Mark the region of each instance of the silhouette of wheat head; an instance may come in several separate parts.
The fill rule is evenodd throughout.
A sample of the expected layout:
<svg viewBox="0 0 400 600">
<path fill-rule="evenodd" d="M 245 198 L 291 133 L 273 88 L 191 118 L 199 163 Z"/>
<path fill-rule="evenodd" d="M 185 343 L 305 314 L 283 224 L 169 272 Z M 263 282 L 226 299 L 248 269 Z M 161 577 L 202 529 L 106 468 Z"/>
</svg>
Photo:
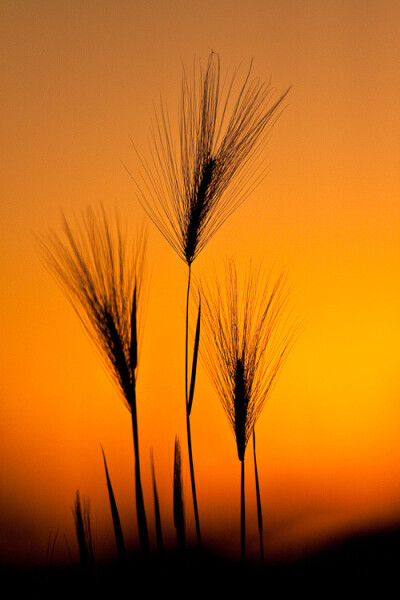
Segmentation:
<svg viewBox="0 0 400 600">
<path fill-rule="evenodd" d="M 225 86 L 221 83 L 219 55 L 211 52 L 205 69 L 201 64 L 190 71 L 183 71 L 179 117 L 179 151 L 175 145 L 167 110 L 162 101 L 151 136 L 151 155 L 148 161 L 137 153 L 141 169 L 138 177 L 133 177 L 140 202 L 150 218 L 177 253 L 189 266 L 223 223 L 244 200 L 260 181 L 264 173 L 259 160 L 270 129 L 277 117 L 280 108 L 288 90 L 275 101 L 271 102 L 272 91 L 270 85 L 251 77 L 252 63 L 234 98 L 235 76 Z"/>
<path fill-rule="evenodd" d="M 283 274 L 275 280 L 261 281 L 262 273 L 260 268 L 249 267 L 242 293 L 239 292 L 237 269 L 233 260 L 226 263 L 225 280 L 225 287 L 216 279 L 213 284 L 199 283 L 202 302 L 202 309 L 205 337 L 202 353 L 203 361 L 229 420 L 236 442 L 239 459 L 243 462 L 247 443 L 266 400 L 269 396 L 293 341 L 293 329 L 286 326 L 284 315 L 287 304 L 287 294 L 285 290 L 285 278 Z"/>
<path fill-rule="evenodd" d="M 112 217 L 103 206 L 96 210 L 90 206 L 71 224 L 62 214 L 62 230 L 61 235 L 52 230 L 46 235 L 39 238 L 39 251 L 46 266 L 70 301 L 104 362 L 107 370 L 113 378 L 129 410 L 134 400 L 134 390 L 138 360 L 138 340 L 140 336 L 141 315 L 140 310 L 142 297 L 146 247 L 146 233 L 144 229 L 140 232 L 135 245 L 127 243 L 126 234 L 122 231 L 117 214 Z"/>
</svg>

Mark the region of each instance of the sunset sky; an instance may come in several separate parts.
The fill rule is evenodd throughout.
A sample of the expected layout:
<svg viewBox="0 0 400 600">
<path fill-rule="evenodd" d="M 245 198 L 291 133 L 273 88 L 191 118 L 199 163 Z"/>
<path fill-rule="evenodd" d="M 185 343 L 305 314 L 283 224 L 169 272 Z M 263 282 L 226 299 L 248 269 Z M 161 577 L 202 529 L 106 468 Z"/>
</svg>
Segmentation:
<svg viewBox="0 0 400 600">
<path fill-rule="evenodd" d="M 132 435 L 129 414 L 101 365 L 72 308 L 39 259 L 34 236 L 59 227 L 61 209 L 68 215 L 100 202 L 118 209 L 131 234 L 145 218 L 124 163 L 134 175 L 139 165 L 130 140 L 148 157 L 148 136 L 160 95 L 166 102 L 172 123 L 178 119 L 182 67 L 197 58 L 205 64 L 211 49 L 220 55 L 222 73 L 244 76 L 252 58 L 254 75 L 271 82 L 276 98 L 291 85 L 283 113 L 272 130 L 265 157 L 269 175 L 212 239 L 193 265 L 194 274 L 206 277 L 232 255 L 244 267 L 250 258 L 278 271 L 286 269 L 292 317 L 302 322 L 302 331 L 257 425 L 258 460 L 265 525 L 265 554 L 297 552 L 341 534 L 400 522 L 400 109 L 400 4 L 394 0 L 216 0 L 96 0 L 2 0 L 0 8 L 1 103 L 0 306 L 0 560 L 45 562 L 48 539 L 59 530 L 54 559 L 62 561 L 77 553 L 71 508 L 76 490 L 90 499 L 98 554 L 113 546 L 113 534 L 100 443 L 105 451 L 124 530 L 131 548 L 137 544 L 134 492 Z M 188 537 L 195 539 L 186 450 L 184 391 L 184 322 L 187 269 L 153 225 L 150 227 L 148 260 L 151 275 L 138 383 L 138 411 L 144 491 L 153 546 L 154 535 L 150 456 L 153 449 L 164 526 L 171 546 L 175 545 L 172 509 L 173 454 L 175 434 L 182 439 Z M 239 554 L 240 466 L 226 416 L 201 365 L 191 419 L 199 509 L 204 543 L 226 555 Z M 246 463 L 249 554 L 257 556 L 258 547 L 252 454 L 248 451 Z"/>
</svg>

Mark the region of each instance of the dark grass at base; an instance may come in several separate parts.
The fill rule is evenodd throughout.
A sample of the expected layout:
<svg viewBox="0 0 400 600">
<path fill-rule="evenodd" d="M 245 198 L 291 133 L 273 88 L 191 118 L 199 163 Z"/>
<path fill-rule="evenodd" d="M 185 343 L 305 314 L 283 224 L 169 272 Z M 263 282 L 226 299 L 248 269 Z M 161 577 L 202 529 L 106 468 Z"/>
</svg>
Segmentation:
<svg viewBox="0 0 400 600">
<path fill-rule="evenodd" d="M 145 562 L 138 556 L 131 556 L 123 566 L 113 561 L 95 564 L 87 573 L 76 566 L 33 569 L 8 566 L 0 568 L 0 576 L 4 589 L 12 589 L 12 597 L 19 592 L 32 594 L 36 592 L 42 597 L 69 596 L 86 598 L 98 594 L 115 597 L 119 594 L 132 594 L 132 597 L 147 598 L 158 597 L 162 594 L 173 594 L 174 598 L 195 597 L 199 594 L 214 598 L 229 595 L 249 597 L 253 593 L 260 597 L 279 598 L 306 592 L 309 597 L 324 598 L 334 593 L 346 598 L 348 594 L 378 594 L 385 598 L 400 597 L 400 528 L 390 530 L 374 532 L 348 538 L 292 560 L 269 562 L 262 568 L 257 564 L 248 561 L 243 568 L 239 562 L 224 559 L 204 550 L 200 556 L 195 550 L 188 551 L 184 559 L 173 552 L 166 553 L 162 559 L 152 556 Z"/>
</svg>

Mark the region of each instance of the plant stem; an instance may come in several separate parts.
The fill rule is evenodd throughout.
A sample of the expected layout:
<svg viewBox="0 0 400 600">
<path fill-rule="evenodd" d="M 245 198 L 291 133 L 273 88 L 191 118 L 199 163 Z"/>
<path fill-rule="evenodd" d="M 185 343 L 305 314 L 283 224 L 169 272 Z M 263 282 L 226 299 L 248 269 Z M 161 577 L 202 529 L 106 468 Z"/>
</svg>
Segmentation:
<svg viewBox="0 0 400 600">
<path fill-rule="evenodd" d="M 256 491 L 257 505 L 258 521 L 258 525 L 260 540 L 260 556 L 261 564 L 263 567 L 264 561 L 263 533 L 262 509 L 261 504 L 261 499 L 259 483 L 257 464 L 256 457 L 256 448 L 255 431 L 253 428 L 253 451 L 254 461 L 255 475 Z"/>
<path fill-rule="evenodd" d="M 244 482 L 245 478 L 244 463 L 244 457 L 241 461 L 241 563 L 243 567 L 245 558 L 245 489 Z"/>
<path fill-rule="evenodd" d="M 195 480 L 193 458 L 191 439 L 189 402 L 188 393 L 188 345 L 189 323 L 189 304 L 191 275 L 191 265 L 189 265 L 186 307 L 186 323 L 185 346 L 185 389 L 186 411 L 187 439 L 190 471 L 192 492 L 197 539 L 198 547 L 201 550 L 201 540 L 199 519 L 197 502 L 197 498 Z"/>
<path fill-rule="evenodd" d="M 134 446 L 135 462 L 135 480 L 136 502 L 136 506 L 140 545 L 143 553 L 147 558 L 149 551 L 149 546 L 148 531 L 143 496 L 140 471 L 139 448 L 137 419 L 135 381 L 133 382 L 132 389 L 132 401 L 130 404 L 131 408 L 132 424 Z"/>
<path fill-rule="evenodd" d="M 186 308 L 186 316 L 185 339 L 185 394 L 186 408 L 188 411 L 188 346 L 189 324 L 189 301 L 190 295 L 191 273 L 191 265 L 189 265 L 188 270 L 188 283 L 187 287 Z"/>
</svg>

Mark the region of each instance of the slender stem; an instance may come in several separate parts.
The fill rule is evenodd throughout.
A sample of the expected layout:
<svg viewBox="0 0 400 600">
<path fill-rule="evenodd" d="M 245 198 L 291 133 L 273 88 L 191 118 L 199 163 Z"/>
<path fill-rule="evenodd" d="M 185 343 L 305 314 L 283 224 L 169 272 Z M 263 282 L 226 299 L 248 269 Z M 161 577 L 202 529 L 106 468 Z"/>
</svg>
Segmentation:
<svg viewBox="0 0 400 600">
<path fill-rule="evenodd" d="M 241 461 L 241 564 L 244 565 L 245 557 L 245 489 L 244 482 L 245 478 L 244 465 L 244 457 Z"/>
<path fill-rule="evenodd" d="M 193 459 L 191 437 L 189 403 L 188 392 L 188 338 L 189 330 L 189 304 L 191 275 L 191 265 L 189 265 L 188 278 L 186 309 L 186 323 L 185 346 L 185 388 L 186 410 L 187 440 L 190 471 L 192 492 L 197 539 L 198 547 L 201 550 L 201 539 L 196 490 Z"/>
<path fill-rule="evenodd" d="M 149 552 L 149 545 L 148 532 L 141 481 L 140 468 L 139 451 L 138 430 L 137 421 L 136 400 L 135 381 L 132 387 L 132 397 L 131 407 L 132 425 L 134 446 L 135 462 L 135 478 L 136 500 L 136 506 L 139 536 L 141 549 L 144 555 L 147 556 Z"/>
<path fill-rule="evenodd" d="M 186 407 L 188 410 L 188 346 L 189 324 L 189 299 L 190 295 L 191 273 L 191 265 L 189 265 L 188 270 L 188 283 L 187 287 L 186 310 L 186 317 L 185 340 L 185 391 Z"/>
<path fill-rule="evenodd" d="M 262 514 L 261 499 L 259 482 L 257 465 L 256 454 L 256 448 L 255 431 L 253 428 L 253 450 L 254 462 L 255 474 L 256 492 L 257 504 L 258 522 L 258 526 L 260 541 L 260 557 L 261 565 L 265 564 L 264 563 L 264 558 L 263 535 L 263 525 Z"/>
<path fill-rule="evenodd" d="M 186 418 L 187 428 L 188 450 L 189 456 L 189 460 L 191 480 L 194 509 L 195 520 L 197 539 L 199 549 L 201 549 L 201 540 L 198 510 L 196 490 L 195 481 L 193 460 L 191 440 L 190 419 L 189 415 L 187 413 L 187 420 Z"/>
</svg>

